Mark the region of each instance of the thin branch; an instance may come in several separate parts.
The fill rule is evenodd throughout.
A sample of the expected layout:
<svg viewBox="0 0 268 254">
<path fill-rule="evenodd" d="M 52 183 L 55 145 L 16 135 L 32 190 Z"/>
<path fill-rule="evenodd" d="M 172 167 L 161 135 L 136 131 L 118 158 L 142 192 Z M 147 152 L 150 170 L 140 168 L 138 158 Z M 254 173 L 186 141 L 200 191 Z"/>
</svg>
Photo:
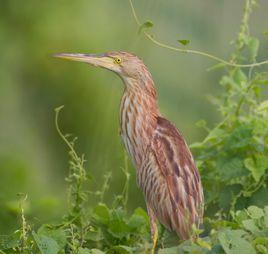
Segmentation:
<svg viewBox="0 0 268 254">
<path fill-rule="evenodd" d="M 63 105 L 55 109 L 56 114 L 55 117 L 55 123 L 56 129 L 60 136 L 69 148 L 72 153 L 77 161 L 80 161 L 80 159 L 73 147 L 62 132 L 61 131 L 59 127 L 58 122 L 59 113 L 64 107 Z"/>
<path fill-rule="evenodd" d="M 147 32 L 143 30 L 143 34 L 151 41 L 155 44 L 163 48 L 183 53 L 189 53 L 204 56 L 229 66 L 236 67 L 244 68 L 255 67 L 263 65 L 268 64 L 268 60 L 263 61 L 261 62 L 257 62 L 249 64 L 238 64 L 231 62 L 230 62 L 219 57 L 213 55 L 209 53 L 191 49 L 184 49 L 176 47 L 163 43 L 158 40 L 157 40 L 151 35 Z M 136 13 L 132 0 L 128 0 L 131 8 L 132 14 L 135 20 L 136 24 L 140 27 L 141 23 Z"/>
</svg>

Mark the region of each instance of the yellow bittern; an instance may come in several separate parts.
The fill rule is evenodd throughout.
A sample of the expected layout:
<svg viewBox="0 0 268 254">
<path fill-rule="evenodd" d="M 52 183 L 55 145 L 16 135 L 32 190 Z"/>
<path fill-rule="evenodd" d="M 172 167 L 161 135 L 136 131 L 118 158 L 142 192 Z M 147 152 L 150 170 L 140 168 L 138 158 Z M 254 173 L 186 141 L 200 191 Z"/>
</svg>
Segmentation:
<svg viewBox="0 0 268 254">
<path fill-rule="evenodd" d="M 176 127 L 166 119 L 161 116 L 157 103 L 157 98 L 153 80 L 151 75 L 143 61 L 133 54 L 125 52 L 110 52 L 103 54 L 73 54 L 61 53 L 54 56 L 65 59 L 83 62 L 110 70 L 118 74 L 123 81 L 125 87 L 120 106 L 120 133 L 125 146 L 137 171 L 137 182 L 144 194 L 150 220 L 151 232 L 153 243 L 152 253 L 154 253 L 158 237 L 157 224 L 157 219 L 168 229 L 176 232 L 179 237 L 184 240 L 191 238 L 195 239 L 194 225 L 197 229 L 202 222 L 203 212 L 203 191 L 199 173 L 195 165 L 193 157 L 184 139 Z"/>
</svg>

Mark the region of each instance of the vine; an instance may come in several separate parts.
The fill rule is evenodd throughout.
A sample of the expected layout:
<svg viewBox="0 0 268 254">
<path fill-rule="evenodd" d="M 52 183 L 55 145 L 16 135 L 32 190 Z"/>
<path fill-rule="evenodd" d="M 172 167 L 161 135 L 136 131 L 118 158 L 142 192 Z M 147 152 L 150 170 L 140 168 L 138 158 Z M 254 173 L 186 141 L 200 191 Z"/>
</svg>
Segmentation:
<svg viewBox="0 0 268 254">
<path fill-rule="evenodd" d="M 206 52 L 201 51 L 192 49 L 185 49 L 172 46 L 162 42 L 154 38 L 154 36 L 149 33 L 142 28 L 148 28 L 153 26 L 153 23 L 152 23 L 148 21 L 144 23 L 140 22 L 133 4 L 132 0 L 129 0 L 130 7 L 135 21 L 138 26 L 140 31 L 142 31 L 146 38 L 147 38 L 152 42 L 158 46 L 164 48 L 174 51 L 184 53 L 189 53 L 204 56 L 216 61 L 222 64 L 233 67 L 248 68 L 260 66 L 267 64 L 268 64 L 268 60 L 267 60 L 260 62 L 256 62 L 248 64 L 239 64 L 235 63 L 235 58 L 230 61 L 224 60 L 224 59 Z M 246 0 L 246 5 L 244 13 L 246 13 L 245 17 L 243 21 L 247 22 L 249 16 L 252 10 L 252 7 L 256 4 L 255 0 Z"/>
</svg>

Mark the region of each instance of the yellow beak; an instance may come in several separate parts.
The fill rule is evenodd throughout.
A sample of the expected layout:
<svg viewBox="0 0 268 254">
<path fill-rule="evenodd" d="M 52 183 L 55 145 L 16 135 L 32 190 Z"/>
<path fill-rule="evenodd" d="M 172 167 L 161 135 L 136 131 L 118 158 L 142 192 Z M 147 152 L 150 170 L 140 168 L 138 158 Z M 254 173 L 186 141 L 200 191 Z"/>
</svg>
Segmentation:
<svg viewBox="0 0 268 254">
<path fill-rule="evenodd" d="M 74 61 L 84 62 L 92 65 L 102 67 L 110 70 L 114 70 L 114 62 L 113 58 L 109 57 L 105 54 L 80 54 L 64 53 L 60 53 L 58 54 L 54 54 L 53 56 L 55 57 L 64 59 Z"/>
</svg>

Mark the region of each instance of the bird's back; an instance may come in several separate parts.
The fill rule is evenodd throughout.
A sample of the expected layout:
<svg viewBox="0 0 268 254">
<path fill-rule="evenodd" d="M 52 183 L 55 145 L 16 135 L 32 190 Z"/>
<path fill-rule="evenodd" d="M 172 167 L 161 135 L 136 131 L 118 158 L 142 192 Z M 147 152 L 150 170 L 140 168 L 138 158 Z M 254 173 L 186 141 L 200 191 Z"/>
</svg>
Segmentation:
<svg viewBox="0 0 268 254">
<path fill-rule="evenodd" d="M 154 132 L 151 143 L 147 150 L 142 166 L 137 175 L 139 185 L 143 191 L 147 202 L 161 223 L 171 230 L 176 232 L 182 239 L 187 239 L 191 237 L 193 223 L 198 227 L 202 221 L 203 213 L 203 191 L 198 170 L 195 165 L 192 155 L 179 131 L 167 120 L 161 117 L 157 117 L 157 126 Z"/>
</svg>

